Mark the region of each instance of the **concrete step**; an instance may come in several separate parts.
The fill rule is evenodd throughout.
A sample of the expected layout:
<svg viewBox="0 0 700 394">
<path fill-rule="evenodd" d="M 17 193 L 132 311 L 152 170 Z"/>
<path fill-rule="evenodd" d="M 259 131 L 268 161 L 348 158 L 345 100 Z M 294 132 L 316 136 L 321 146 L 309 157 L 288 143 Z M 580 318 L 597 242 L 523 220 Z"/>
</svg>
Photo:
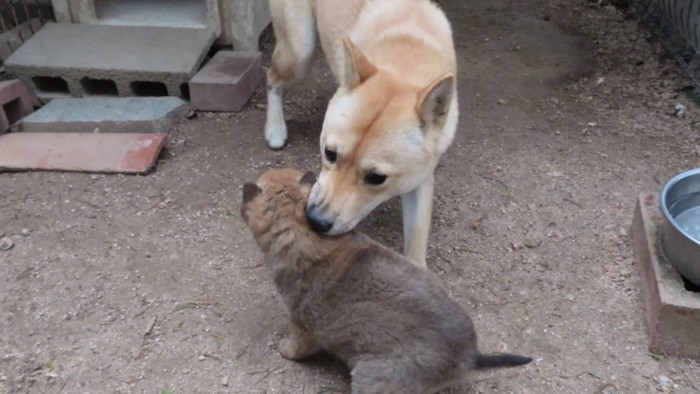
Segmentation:
<svg viewBox="0 0 700 394">
<path fill-rule="evenodd" d="M 23 133 L 0 134 L 0 170 L 49 170 L 115 173 L 147 173 L 154 165 L 159 153 L 167 141 L 167 134 L 162 133 L 148 134 L 126 133 L 122 134 L 110 133 L 101 134 L 95 133 Z"/>
<path fill-rule="evenodd" d="M 88 98 L 65 98 L 53 100 L 48 104 L 22 120 L 19 126 L 19 131 L 38 132 L 120 132 L 143 133 L 167 132 L 186 117 L 189 111 L 189 105 L 178 97 L 90 97 Z"/>
<path fill-rule="evenodd" d="M 36 93 L 35 106 L 59 97 L 110 96 L 181 96 L 189 81 L 200 65 L 215 37 L 211 29 L 138 26 L 117 26 L 82 24 L 59 24 L 51 23 L 46 25 L 13 54 L 4 64 L 7 71 L 18 77 Z"/>
</svg>

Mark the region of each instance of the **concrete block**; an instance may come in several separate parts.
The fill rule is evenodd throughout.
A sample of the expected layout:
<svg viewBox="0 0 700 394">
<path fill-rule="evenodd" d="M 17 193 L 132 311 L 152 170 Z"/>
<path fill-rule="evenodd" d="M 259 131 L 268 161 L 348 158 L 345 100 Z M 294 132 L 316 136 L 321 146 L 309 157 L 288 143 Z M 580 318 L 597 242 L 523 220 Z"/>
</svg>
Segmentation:
<svg viewBox="0 0 700 394">
<path fill-rule="evenodd" d="M 107 133 L 103 134 L 89 133 L 8 133 L 0 137 L 0 170 L 49 170 L 116 173 L 146 173 L 153 167 L 161 150 L 167 141 L 167 135 L 163 133 L 149 134 L 126 133 L 122 134 Z"/>
<path fill-rule="evenodd" d="M 92 97 L 90 98 L 70 98 L 56 99 L 24 119 L 19 126 L 20 131 L 37 132 L 92 132 L 96 130 L 100 132 L 117 132 L 144 133 L 167 132 L 186 117 L 189 111 L 189 104 L 176 97 Z"/>
<path fill-rule="evenodd" d="M 260 52 L 250 51 L 219 51 L 214 56 L 189 82 L 190 99 L 193 109 L 204 111 L 240 111 L 246 103 L 259 84 L 262 78 L 262 56 Z"/>
<path fill-rule="evenodd" d="M 0 59 L 3 63 L 4 62 L 9 58 L 14 51 L 9 42 L 0 38 Z"/>
<path fill-rule="evenodd" d="M 57 22 L 62 23 L 72 23 L 72 18 L 70 8 L 69 0 L 51 0 L 53 10 Z"/>
<path fill-rule="evenodd" d="M 18 32 L 22 41 L 26 41 L 33 36 L 34 33 L 28 21 L 25 21 L 18 26 Z"/>
<path fill-rule="evenodd" d="M 0 41 L 4 41 L 10 48 L 12 52 L 16 51 L 18 49 L 23 45 L 23 41 L 20 35 L 18 27 L 13 28 L 8 30 L 0 34 Z"/>
<path fill-rule="evenodd" d="M 132 26 L 116 26 L 81 24 L 62 24 L 48 23 L 5 62 L 5 69 L 25 82 L 36 94 L 36 104 L 44 103 L 56 98 L 64 97 L 103 96 L 181 96 L 183 87 L 197 70 L 214 39 L 214 33 L 209 29 Z"/>
<path fill-rule="evenodd" d="M 33 33 L 36 33 L 43 27 L 44 23 L 41 19 L 37 18 L 33 18 L 28 21 Z"/>
<path fill-rule="evenodd" d="M 98 24 L 132 26 L 162 26 L 211 29 L 217 38 L 216 43 L 220 45 L 232 45 L 237 50 L 257 50 L 260 34 L 271 22 L 268 0 L 181 0 L 175 1 L 151 0 L 51 0 L 56 20 L 61 23 Z"/>
<path fill-rule="evenodd" d="M 700 293 L 687 289 L 682 278 L 663 255 L 661 246 L 660 237 L 662 215 L 659 208 L 659 202 L 656 194 L 644 193 L 639 197 L 633 220 L 632 231 L 636 262 L 640 270 L 642 293 L 645 302 L 650 342 L 649 350 L 656 353 L 700 359 L 700 297 Z"/>
<path fill-rule="evenodd" d="M 0 134 L 5 132 L 14 124 L 26 116 L 32 113 L 33 109 L 30 98 L 29 92 L 25 86 L 21 81 L 14 79 L 15 80 L 4 81 L 0 82 L 0 103 L 1 107 L 0 114 Z"/>
</svg>

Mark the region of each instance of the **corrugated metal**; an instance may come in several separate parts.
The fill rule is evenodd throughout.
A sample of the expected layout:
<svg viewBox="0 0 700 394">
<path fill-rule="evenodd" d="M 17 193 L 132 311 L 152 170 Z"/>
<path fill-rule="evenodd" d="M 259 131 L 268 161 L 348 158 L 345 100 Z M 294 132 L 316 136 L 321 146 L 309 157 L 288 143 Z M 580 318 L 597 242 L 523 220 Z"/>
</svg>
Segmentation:
<svg viewBox="0 0 700 394">
<path fill-rule="evenodd" d="M 663 44 L 683 67 L 696 86 L 700 88 L 700 0 L 635 0 L 634 5 L 638 14 L 644 23 L 648 24 L 655 32 Z"/>
</svg>

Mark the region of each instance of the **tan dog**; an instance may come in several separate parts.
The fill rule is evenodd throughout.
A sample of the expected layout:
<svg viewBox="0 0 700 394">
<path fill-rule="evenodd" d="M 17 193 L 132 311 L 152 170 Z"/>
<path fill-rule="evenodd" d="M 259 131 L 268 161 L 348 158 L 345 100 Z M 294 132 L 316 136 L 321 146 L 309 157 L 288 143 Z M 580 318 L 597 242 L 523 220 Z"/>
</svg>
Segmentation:
<svg viewBox="0 0 700 394">
<path fill-rule="evenodd" d="M 506 354 L 483 355 L 479 352 L 472 322 L 464 310 L 450 298 L 436 277 L 428 271 L 414 266 L 404 257 L 354 232 L 336 237 L 324 237 L 311 230 L 305 216 L 305 202 L 315 180 L 313 173 L 277 169 L 268 171 L 257 182 L 244 184 L 241 212 L 264 255 L 281 299 L 291 314 L 290 336 L 279 343 L 279 351 L 283 357 L 295 360 L 306 357 L 320 350 L 326 350 L 347 363 L 351 369 L 352 393 L 431 393 L 454 383 L 470 370 L 521 365 L 531 362 L 530 358 Z"/>
<path fill-rule="evenodd" d="M 285 146 L 287 135 L 282 103 L 283 89 L 303 76 L 314 51 L 317 31 L 324 53 L 340 86 L 328 105 L 320 139 L 322 170 L 307 205 L 307 216 L 315 231 L 332 235 L 342 234 L 353 229 L 364 217 L 381 203 L 395 196 L 402 196 L 405 255 L 424 268 L 431 216 L 435 169 L 439 159 L 452 142 L 457 127 L 458 109 L 455 78 L 456 62 L 450 25 L 442 11 L 428 0 L 269 0 L 276 42 L 268 75 L 268 100 L 265 136 L 269 146 L 276 149 Z"/>
</svg>

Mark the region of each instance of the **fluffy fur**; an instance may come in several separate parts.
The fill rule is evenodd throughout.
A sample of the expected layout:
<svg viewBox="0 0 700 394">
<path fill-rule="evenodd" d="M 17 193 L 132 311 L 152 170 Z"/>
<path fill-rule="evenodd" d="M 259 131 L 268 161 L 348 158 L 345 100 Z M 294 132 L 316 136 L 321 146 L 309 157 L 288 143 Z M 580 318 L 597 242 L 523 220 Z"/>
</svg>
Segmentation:
<svg viewBox="0 0 700 394">
<path fill-rule="evenodd" d="M 279 343 L 279 352 L 286 358 L 298 360 L 321 350 L 328 351 L 348 364 L 352 371 L 352 393 L 432 393 L 454 383 L 470 370 L 521 365 L 531 362 L 530 358 L 506 354 L 483 355 L 479 352 L 473 324 L 464 310 L 450 298 L 438 279 L 431 273 L 412 264 L 404 257 L 354 231 L 338 237 L 324 237 L 311 230 L 305 216 L 305 203 L 314 180 L 314 174 L 288 170 L 269 170 L 257 182 L 244 184 L 241 213 L 264 255 L 281 300 L 290 312 L 290 336 Z"/>
</svg>

